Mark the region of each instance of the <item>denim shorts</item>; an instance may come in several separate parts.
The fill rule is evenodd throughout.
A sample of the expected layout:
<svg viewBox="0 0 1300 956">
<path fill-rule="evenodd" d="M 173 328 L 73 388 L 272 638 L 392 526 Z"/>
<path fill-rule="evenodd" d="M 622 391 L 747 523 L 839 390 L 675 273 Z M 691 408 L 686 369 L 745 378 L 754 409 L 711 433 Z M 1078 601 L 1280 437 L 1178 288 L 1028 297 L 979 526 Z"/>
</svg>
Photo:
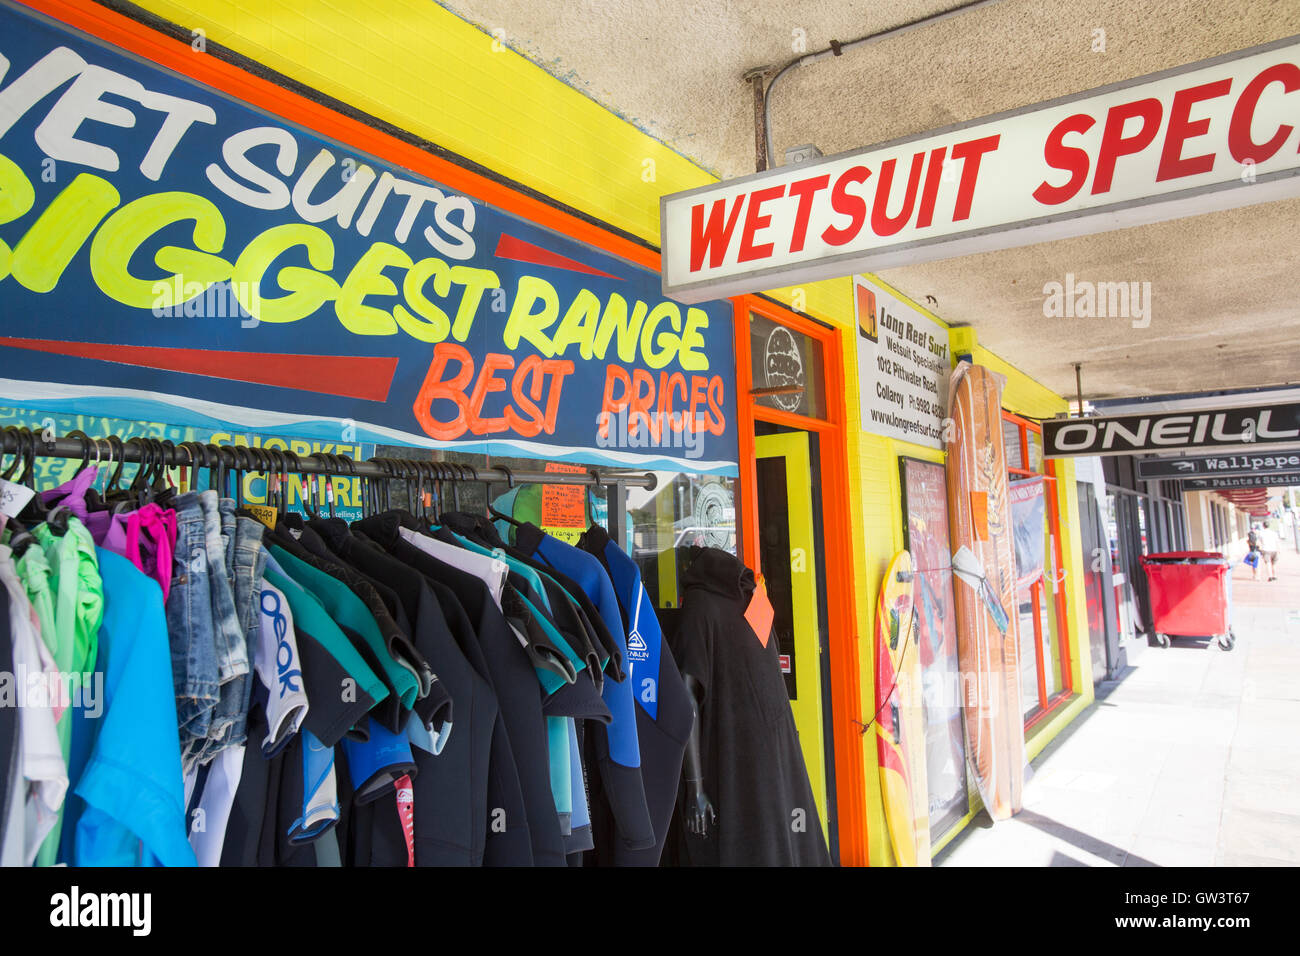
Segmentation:
<svg viewBox="0 0 1300 956">
<path fill-rule="evenodd" d="M 235 504 L 232 499 L 218 499 L 216 491 L 206 491 L 200 496 L 205 522 L 207 552 L 212 571 L 209 577 L 210 597 L 219 689 L 218 698 L 207 733 L 207 744 L 194 749 L 190 755 L 193 759 L 206 763 L 229 744 L 229 736 L 237 719 L 244 690 L 238 679 L 249 674 L 251 669 L 248 657 L 246 631 L 241 627 L 234 596 L 234 577 L 231 567 L 234 553 L 236 530 Z"/>
<path fill-rule="evenodd" d="M 265 527 L 256 520 L 233 514 L 233 502 L 227 499 L 220 504 L 224 538 L 229 537 L 228 553 L 231 586 L 236 616 L 244 637 L 245 654 L 251 665 L 247 672 L 222 685 L 213 721 L 214 727 L 226 728 L 220 734 L 214 733 L 199 760 L 204 764 L 226 747 L 245 743 L 247 735 L 247 716 L 253 688 L 251 657 L 259 636 L 260 618 L 257 600 L 266 559 L 262 539 Z M 233 525 L 233 534 L 227 534 L 227 528 Z"/>
<path fill-rule="evenodd" d="M 177 542 L 173 557 L 173 574 L 166 605 L 166 619 L 170 645 L 181 749 L 184 755 L 208 737 L 213 710 L 219 698 L 218 666 L 213 625 L 210 579 L 214 570 L 221 576 L 224 569 L 219 565 L 214 569 L 209 558 L 206 521 L 200 498 L 210 493 L 215 507 L 215 492 L 188 492 L 175 497 L 173 505 L 177 518 Z"/>
</svg>

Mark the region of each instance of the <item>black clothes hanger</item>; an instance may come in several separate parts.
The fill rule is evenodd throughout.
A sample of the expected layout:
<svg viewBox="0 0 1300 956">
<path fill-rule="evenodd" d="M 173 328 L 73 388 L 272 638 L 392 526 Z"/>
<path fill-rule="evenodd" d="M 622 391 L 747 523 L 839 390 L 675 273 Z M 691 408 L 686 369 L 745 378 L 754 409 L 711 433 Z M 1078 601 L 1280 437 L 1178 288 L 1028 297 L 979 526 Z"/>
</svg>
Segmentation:
<svg viewBox="0 0 1300 956">
<path fill-rule="evenodd" d="M 439 516 L 446 507 L 443 483 L 444 471 L 438 462 L 430 460 L 424 463 L 428 485 L 429 503 L 428 516 L 431 524 L 436 524 Z"/>
<path fill-rule="evenodd" d="M 295 453 L 289 450 L 277 450 L 271 452 L 272 457 L 277 460 L 286 477 L 283 483 L 281 502 L 281 518 L 287 518 L 291 513 L 289 509 L 289 488 L 288 475 L 296 473 L 299 477 L 303 509 L 310 518 L 321 517 L 316 502 L 316 484 L 317 476 L 303 474 L 301 458 Z"/>
<path fill-rule="evenodd" d="M 453 510 L 459 512 L 460 506 L 459 481 L 462 480 L 459 467 L 456 463 L 449 462 L 447 463 L 452 475 L 452 496 Z"/>
<path fill-rule="evenodd" d="M 399 479 L 401 474 L 400 464 L 395 458 L 382 458 L 378 460 L 386 476 L 382 484 L 382 491 L 381 512 L 391 511 L 393 483 Z"/>
<path fill-rule="evenodd" d="M 21 439 L 19 436 L 22 430 L 15 426 L 5 426 L 0 434 L 6 435 L 13 434 L 15 437 L 13 456 L 13 460 L 9 465 L 0 475 L 0 479 L 7 481 L 11 479 L 21 459 Z"/>
<path fill-rule="evenodd" d="M 19 479 L 20 483 L 35 491 L 35 469 L 37 433 L 28 429 L 25 436 L 24 449 L 24 470 Z M 49 512 L 41 495 L 38 493 L 33 496 L 19 516 L 32 523 L 44 522 Z M 66 520 L 63 528 L 66 530 Z"/>
<path fill-rule="evenodd" d="M 138 465 L 129 485 L 120 491 L 112 489 L 107 498 L 112 504 L 115 514 L 138 507 L 140 497 L 146 486 L 145 478 L 151 464 L 150 451 L 146 444 L 146 438 L 129 438 L 123 445 L 123 459 L 125 459 L 125 449 L 129 447 L 137 450 Z"/>
<path fill-rule="evenodd" d="M 378 514 L 382 512 L 381 484 L 385 481 L 378 477 L 368 477 L 366 481 L 367 495 L 367 514 Z M 368 461 L 382 472 L 383 467 L 379 458 L 372 458 Z"/>
<path fill-rule="evenodd" d="M 383 511 L 391 510 L 392 504 L 392 486 L 394 481 L 399 480 L 401 471 L 401 467 L 399 463 L 396 459 L 389 458 L 385 460 L 385 467 L 388 474 L 388 478 L 383 485 Z"/>
<path fill-rule="evenodd" d="M 152 439 L 145 437 L 130 439 L 127 444 L 135 446 L 138 450 L 139 463 L 130 485 L 128 487 L 131 493 L 130 507 L 137 508 L 145 503 L 151 484 L 152 477 L 156 466 L 154 445 Z"/>
<path fill-rule="evenodd" d="M 284 516 L 283 497 L 282 465 L 277 458 L 274 450 L 251 446 L 230 446 L 229 454 L 235 470 L 236 488 L 236 516 L 249 518 L 267 526 L 278 525 Z M 265 493 L 263 506 L 258 506 L 243 500 L 244 478 L 251 474 L 263 475 Z M 276 514 L 274 520 L 270 520 L 260 508 L 269 509 Z"/>
<path fill-rule="evenodd" d="M 489 516 L 495 519 L 503 520 L 508 524 L 517 528 L 523 527 L 523 523 L 512 517 L 496 509 L 489 499 L 487 508 Z M 505 465 L 499 464 L 494 467 L 505 474 L 508 491 L 514 488 L 514 480 L 512 471 Z"/>
<path fill-rule="evenodd" d="M 479 484 L 477 469 L 471 464 L 465 463 L 460 466 L 463 470 L 465 474 L 465 480 L 475 485 Z"/>
<path fill-rule="evenodd" d="M 334 517 L 334 497 L 332 483 L 332 479 L 335 474 L 342 474 L 346 469 L 349 473 L 353 471 L 350 459 L 340 456 L 324 453 L 316 453 L 316 457 L 324 461 L 330 472 L 325 476 L 323 496 L 323 503 L 327 508 L 329 517 Z"/>
<path fill-rule="evenodd" d="M 446 475 L 444 465 L 437 461 L 431 460 L 426 463 L 430 477 L 431 502 L 433 507 L 432 516 L 435 521 L 446 508 L 446 502 L 444 482 Z"/>
<path fill-rule="evenodd" d="M 110 462 L 116 461 L 116 467 L 113 471 L 101 499 L 103 510 L 111 510 L 125 500 L 129 500 L 131 493 L 129 489 L 120 487 L 121 478 L 126 461 L 126 444 L 118 436 L 110 436 L 107 440 L 110 451 Z"/>
<path fill-rule="evenodd" d="M 290 476 L 296 473 L 300 473 L 301 461 L 297 455 L 286 449 L 271 449 L 267 453 L 280 472 L 278 509 L 282 516 L 288 514 L 291 498 Z M 304 502 L 305 510 L 306 496 L 300 495 Z"/>
<path fill-rule="evenodd" d="M 215 490 L 219 496 L 224 495 L 227 489 L 227 473 L 229 465 L 229 457 L 222 447 L 214 444 L 207 444 L 205 447 L 209 455 L 212 466 L 209 470 L 209 490 Z"/>
<path fill-rule="evenodd" d="M 265 490 L 265 506 L 275 513 L 274 525 L 278 528 L 282 524 L 292 529 L 299 530 L 304 526 L 302 516 L 288 511 L 289 499 L 288 475 L 291 467 L 300 463 L 295 454 L 291 459 L 289 452 L 278 449 L 248 446 L 244 452 L 252 471 L 263 474 Z M 250 505 L 241 510 L 265 524 L 265 519 L 253 512 Z"/>
<path fill-rule="evenodd" d="M 97 441 L 92 445 L 92 441 L 86 433 L 80 430 L 73 430 L 65 437 L 77 439 L 82 449 L 82 461 L 75 470 L 74 475 L 80 475 L 89 467 L 91 448 L 94 447 L 97 465 L 100 457 Z M 61 503 L 57 503 L 50 510 L 52 527 L 55 514 L 60 514 Z M 58 533 L 63 534 L 66 530 L 66 513 L 61 520 L 61 530 L 56 529 Z M 87 490 L 85 498 L 88 506 L 92 500 L 93 488 Z"/>
<path fill-rule="evenodd" d="M 330 454 L 327 459 L 334 467 L 336 472 L 346 473 L 347 476 L 352 477 L 356 475 L 355 463 L 351 456 Z M 331 475 L 326 482 L 326 501 L 330 518 L 335 516 L 335 491 Z"/>
<path fill-rule="evenodd" d="M 110 506 L 107 500 L 114 462 L 120 458 L 120 454 L 117 449 L 120 445 L 115 446 L 116 436 L 111 436 L 103 440 L 102 450 L 107 453 L 101 456 L 101 440 L 95 438 L 96 460 L 96 466 L 100 464 L 101 460 L 106 464 L 111 478 L 104 481 L 104 489 L 102 493 L 93 487 L 88 491 L 86 499 L 88 511 L 100 512 L 109 510 Z"/>
<path fill-rule="evenodd" d="M 261 449 L 254 449 L 250 446 L 243 446 L 235 445 L 234 450 L 237 469 L 236 474 L 236 485 L 235 498 L 237 507 L 244 507 L 243 491 L 246 475 L 258 471 L 259 465 L 254 455 L 254 451 L 258 452 L 260 457 Z"/>
<path fill-rule="evenodd" d="M 171 443 L 165 446 L 160 440 L 153 438 L 142 438 L 140 442 L 142 451 L 142 463 L 132 487 L 138 486 L 135 503 L 137 508 L 156 501 L 158 496 L 166 490 L 167 453 Z"/>
<path fill-rule="evenodd" d="M 384 483 L 384 479 L 376 476 L 371 478 L 367 482 L 367 487 L 369 492 L 367 501 L 369 514 L 379 514 L 382 510 L 382 490 Z M 382 472 L 382 467 L 376 459 L 375 464 Z"/>
<path fill-rule="evenodd" d="M 82 459 L 75 471 L 77 475 L 81 474 L 90 464 L 91 440 L 87 434 L 81 430 L 73 430 L 67 433 L 66 437 L 70 439 L 77 439 L 80 445 L 82 452 Z"/>
<path fill-rule="evenodd" d="M 245 453 L 252 470 L 262 472 L 266 491 L 266 505 L 275 510 L 278 516 L 283 513 L 282 504 L 285 495 L 283 467 L 283 461 L 278 461 L 274 450 L 259 447 L 249 446 Z"/>
<path fill-rule="evenodd" d="M 522 528 L 525 524 L 510 516 L 501 512 L 489 504 L 488 511 L 490 517 L 497 520 L 501 520 L 514 527 L 518 528 Z"/>
<path fill-rule="evenodd" d="M 274 509 L 278 491 L 277 484 L 278 476 L 273 474 L 269 457 L 262 449 L 249 446 L 235 446 L 235 453 L 238 470 L 236 477 L 236 494 L 237 510 L 248 511 L 249 505 L 244 502 L 242 496 L 244 481 L 247 476 L 260 473 L 264 476 L 266 506 Z"/>
<path fill-rule="evenodd" d="M 44 517 L 43 504 L 40 500 L 40 495 L 36 493 L 16 518 L 11 518 L 9 524 L 14 530 L 9 542 L 15 558 L 20 558 L 36 540 L 28 528 L 29 524 L 39 523 Z M 28 429 L 16 430 L 16 442 L 15 461 L 5 473 L 7 481 L 20 461 L 24 469 L 17 478 L 17 483 L 33 487 L 29 483 L 34 465 L 35 435 Z"/>
<path fill-rule="evenodd" d="M 178 492 L 171 479 L 170 470 L 176 447 L 174 443 L 165 439 L 158 442 L 160 463 L 159 471 L 155 479 L 155 492 L 153 498 L 154 503 L 164 506 L 168 506 Z"/>
<path fill-rule="evenodd" d="M 197 490 L 199 466 L 206 467 L 208 458 L 206 448 L 202 443 L 191 441 L 184 441 L 178 447 L 184 449 L 188 456 L 187 462 L 190 469 L 190 478 L 184 483 L 186 490 Z"/>
<path fill-rule="evenodd" d="M 420 460 L 404 459 L 403 466 L 407 478 L 408 498 L 408 513 L 422 506 L 422 500 L 423 474 Z"/>
</svg>

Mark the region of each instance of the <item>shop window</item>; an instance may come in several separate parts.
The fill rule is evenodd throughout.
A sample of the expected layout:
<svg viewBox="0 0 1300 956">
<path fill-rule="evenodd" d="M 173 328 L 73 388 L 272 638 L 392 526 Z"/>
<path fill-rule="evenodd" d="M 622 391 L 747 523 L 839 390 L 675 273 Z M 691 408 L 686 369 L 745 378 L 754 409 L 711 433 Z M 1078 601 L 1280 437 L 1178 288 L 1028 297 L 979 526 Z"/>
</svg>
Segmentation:
<svg viewBox="0 0 1300 956">
<path fill-rule="evenodd" d="M 1128 503 L 1131 496 L 1118 489 L 1109 488 L 1106 498 L 1106 530 L 1112 568 L 1112 580 L 1114 587 L 1114 598 L 1121 643 L 1135 639 L 1138 619 L 1133 581 L 1133 567 L 1135 560 L 1132 554 Z"/>
<path fill-rule="evenodd" d="M 1137 494 L 1136 499 L 1139 531 L 1140 553 L 1144 555 L 1150 554 L 1153 550 L 1150 546 L 1147 497 Z"/>
<path fill-rule="evenodd" d="M 1026 455 L 1022 452 L 1021 429 L 1015 422 L 1004 420 L 1002 425 L 1007 467 L 1018 472 L 1023 471 L 1030 471 L 1025 463 Z"/>
<path fill-rule="evenodd" d="M 753 395 L 756 404 L 784 412 L 825 420 L 827 411 L 824 379 L 824 355 L 820 341 L 757 313 L 750 313 L 750 348 Z"/>
<path fill-rule="evenodd" d="M 1030 471 L 1039 472 L 1043 471 L 1043 441 L 1041 432 L 1027 429 L 1025 433 L 1029 465 L 1027 466 Z"/>
<path fill-rule="evenodd" d="M 735 482 L 733 478 L 665 472 L 656 472 L 659 482 L 654 490 L 629 489 L 627 503 L 628 522 L 631 530 L 629 552 L 638 564 L 649 596 L 657 607 L 677 607 L 681 597 L 677 584 L 682 551 L 693 546 L 718 548 L 737 555 Z"/>
<path fill-rule="evenodd" d="M 961 686 L 953 595 L 945 468 L 940 464 L 900 457 L 900 473 L 907 533 L 906 546 L 912 554 L 916 573 L 914 598 L 920 633 L 929 814 L 932 841 L 941 838 L 968 810 L 965 745 L 962 729 Z"/>
<path fill-rule="evenodd" d="M 1027 724 L 1034 723 L 1061 702 L 1071 690 L 1063 581 L 1065 574 L 1060 548 L 1056 477 L 1044 467 L 1040 425 L 1004 412 L 1003 430 L 1013 502 L 1013 521 L 1017 524 L 1018 603 L 1021 643 L 1022 710 Z"/>
</svg>

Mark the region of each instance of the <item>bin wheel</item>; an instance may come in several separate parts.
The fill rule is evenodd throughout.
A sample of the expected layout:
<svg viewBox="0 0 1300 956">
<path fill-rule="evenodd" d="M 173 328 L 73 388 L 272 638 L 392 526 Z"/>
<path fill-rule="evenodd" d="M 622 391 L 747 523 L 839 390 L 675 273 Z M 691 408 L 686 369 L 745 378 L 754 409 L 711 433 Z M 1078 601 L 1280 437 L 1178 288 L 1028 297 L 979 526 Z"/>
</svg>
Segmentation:
<svg viewBox="0 0 1300 956">
<path fill-rule="evenodd" d="M 1160 633 L 1156 633 L 1156 642 L 1160 647 L 1167 648 L 1171 646 L 1170 638 L 1166 634 Z"/>
<path fill-rule="evenodd" d="M 1230 628 L 1228 632 L 1218 637 L 1218 644 L 1222 650 L 1229 651 L 1234 648 L 1236 639 L 1233 631 Z"/>
</svg>

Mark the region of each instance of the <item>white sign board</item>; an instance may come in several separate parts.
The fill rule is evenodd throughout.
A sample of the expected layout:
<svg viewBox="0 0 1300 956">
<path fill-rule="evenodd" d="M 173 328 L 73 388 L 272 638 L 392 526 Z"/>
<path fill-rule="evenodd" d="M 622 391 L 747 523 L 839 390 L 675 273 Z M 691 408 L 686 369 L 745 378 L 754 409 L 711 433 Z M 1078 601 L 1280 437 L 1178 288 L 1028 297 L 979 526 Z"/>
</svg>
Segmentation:
<svg viewBox="0 0 1300 956">
<path fill-rule="evenodd" d="M 1272 44 L 886 144 L 669 195 L 661 199 L 662 268 L 664 293 L 686 303 L 1136 225 L 1300 195 L 1300 36 Z"/>
<path fill-rule="evenodd" d="M 947 329 L 880 288 L 859 277 L 855 279 L 861 415 L 863 430 L 935 448 L 942 448 L 942 430 L 951 365 Z"/>
</svg>

